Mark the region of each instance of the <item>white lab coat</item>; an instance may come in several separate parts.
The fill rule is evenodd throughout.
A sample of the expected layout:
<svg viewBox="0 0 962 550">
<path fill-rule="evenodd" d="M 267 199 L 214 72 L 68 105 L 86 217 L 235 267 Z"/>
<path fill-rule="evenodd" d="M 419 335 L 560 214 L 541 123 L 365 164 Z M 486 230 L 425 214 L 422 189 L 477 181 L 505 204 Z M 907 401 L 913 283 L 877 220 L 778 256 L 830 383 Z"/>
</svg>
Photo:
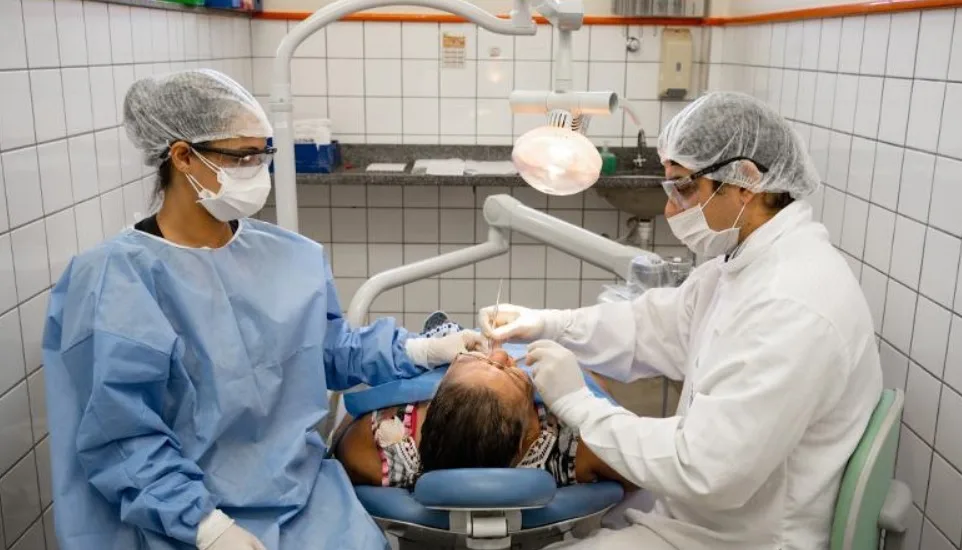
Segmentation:
<svg viewBox="0 0 962 550">
<path fill-rule="evenodd" d="M 680 288 L 651 290 L 633 302 L 606 304 L 578 310 L 560 342 L 575 352 L 584 366 L 624 382 L 661 373 L 686 380 L 677 412 L 672 418 L 643 418 L 582 392 L 559 399 L 554 411 L 566 422 L 580 428 L 582 440 L 604 461 L 628 479 L 657 495 L 656 509 L 650 514 L 630 513 L 630 518 L 682 550 L 803 550 L 827 548 L 835 500 L 843 471 L 881 394 L 882 376 L 870 312 L 860 287 L 845 261 L 830 243 L 826 227 L 813 221 L 809 204 L 797 201 L 755 231 L 732 259 L 717 258 L 697 268 Z"/>
</svg>

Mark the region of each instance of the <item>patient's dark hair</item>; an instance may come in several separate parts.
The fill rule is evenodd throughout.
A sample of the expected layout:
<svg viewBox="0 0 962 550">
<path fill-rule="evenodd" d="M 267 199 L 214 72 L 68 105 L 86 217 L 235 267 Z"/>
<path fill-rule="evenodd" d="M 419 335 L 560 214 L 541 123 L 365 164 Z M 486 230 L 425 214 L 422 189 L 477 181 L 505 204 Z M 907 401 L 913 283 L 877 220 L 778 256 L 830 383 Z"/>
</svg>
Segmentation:
<svg viewBox="0 0 962 550">
<path fill-rule="evenodd" d="M 515 403 L 504 403 L 505 399 L 487 387 L 458 383 L 443 379 L 429 407 L 422 426 L 419 450 L 423 472 L 445 469 L 510 467 L 518 453 L 524 433 L 527 416 L 523 405 Z"/>
</svg>

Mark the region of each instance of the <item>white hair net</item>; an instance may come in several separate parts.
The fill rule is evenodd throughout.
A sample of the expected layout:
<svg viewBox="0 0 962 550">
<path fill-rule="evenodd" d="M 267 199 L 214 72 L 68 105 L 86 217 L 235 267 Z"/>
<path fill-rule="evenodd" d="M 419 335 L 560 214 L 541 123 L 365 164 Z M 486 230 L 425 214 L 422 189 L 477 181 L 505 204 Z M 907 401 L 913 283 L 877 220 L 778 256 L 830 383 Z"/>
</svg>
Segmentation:
<svg viewBox="0 0 962 550">
<path fill-rule="evenodd" d="M 133 83 L 126 96 L 124 104 L 124 125 L 128 136 L 136 147 L 144 152 L 145 163 L 150 166 L 158 166 L 167 158 L 169 146 L 176 141 L 196 143 L 240 137 L 272 137 L 272 129 L 266 114 L 256 99 L 245 88 L 224 74 L 213 70 L 199 69 L 143 78 Z"/>
<path fill-rule="evenodd" d="M 796 199 L 810 195 L 818 188 L 820 180 L 815 167 L 800 137 L 784 118 L 763 102 L 745 94 L 730 92 L 716 92 L 705 95 L 693 102 L 672 119 L 659 136 L 658 151 L 663 163 L 670 160 L 692 171 L 697 171 L 728 160 L 741 157 L 752 159 L 736 161 L 705 175 L 711 179 L 749 189 L 755 192 L 787 192 Z"/>
</svg>

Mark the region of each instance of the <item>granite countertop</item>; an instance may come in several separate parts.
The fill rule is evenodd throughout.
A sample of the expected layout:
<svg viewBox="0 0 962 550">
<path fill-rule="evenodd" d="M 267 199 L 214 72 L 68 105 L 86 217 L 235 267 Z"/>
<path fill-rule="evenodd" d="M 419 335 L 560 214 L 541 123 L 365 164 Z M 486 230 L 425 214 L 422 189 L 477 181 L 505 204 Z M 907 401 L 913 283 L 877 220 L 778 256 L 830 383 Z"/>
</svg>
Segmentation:
<svg viewBox="0 0 962 550">
<path fill-rule="evenodd" d="M 341 149 L 342 165 L 331 174 L 297 174 L 297 184 L 376 185 L 438 185 L 519 187 L 528 185 L 518 176 L 486 175 L 460 176 L 439 176 L 409 173 L 415 160 L 459 158 L 467 160 L 488 161 L 510 160 L 512 146 L 428 145 L 378 145 L 342 144 Z M 659 187 L 664 175 L 656 153 L 651 147 L 644 151 L 645 165 L 641 168 L 635 168 L 632 161 L 636 154 L 635 148 L 610 148 L 618 160 L 617 174 L 600 177 L 594 188 L 650 188 Z M 372 163 L 403 163 L 408 164 L 404 172 L 367 172 L 366 167 Z"/>
</svg>

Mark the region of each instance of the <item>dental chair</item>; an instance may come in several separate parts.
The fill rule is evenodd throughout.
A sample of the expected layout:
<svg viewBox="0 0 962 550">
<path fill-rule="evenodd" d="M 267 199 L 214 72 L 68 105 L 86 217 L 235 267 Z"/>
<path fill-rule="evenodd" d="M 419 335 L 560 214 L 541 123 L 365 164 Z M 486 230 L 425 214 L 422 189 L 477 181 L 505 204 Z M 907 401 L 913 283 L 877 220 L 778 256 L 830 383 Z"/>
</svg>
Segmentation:
<svg viewBox="0 0 962 550">
<path fill-rule="evenodd" d="M 902 550 L 907 529 L 907 514 L 912 505 L 910 490 L 906 484 L 893 478 L 898 445 L 900 424 L 904 403 L 904 395 L 902 390 L 884 390 L 864 433 L 843 474 L 833 524 L 830 546 L 830 550 L 879 550 L 881 540 L 883 550 Z"/>
<path fill-rule="evenodd" d="M 397 488 L 361 486 L 354 488 L 361 502 L 390 538 L 396 538 L 400 550 L 446 550 L 455 548 L 537 550 L 568 535 L 582 537 L 599 528 L 602 516 L 623 498 L 623 487 L 611 481 L 557 488 L 550 473 L 532 469 L 468 469 L 430 472 L 419 479 L 413 492 Z M 508 253 L 510 232 L 517 232 L 627 279 L 634 259 L 646 255 L 651 265 L 664 267 L 662 274 L 657 267 L 650 270 L 652 279 L 665 280 L 669 264 L 653 253 L 619 243 L 530 208 L 506 194 L 487 197 L 483 212 L 490 229 L 487 242 L 379 273 L 360 286 L 349 306 L 347 318 L 354 327 L 363 325 L 373 299 L 386 290 Z M 354 417 L 376 408 L 430 399 L 443 371 L 436 370 L 412 380 L 394 382 L 377 387 L 332 396 L 333 423 L 322 430 L 328 435 L 348 412 Z M 523 348 L 504 346 L 515 357 L 523 355 Z M 585 379 L 596 394 L 605 396 L 592 380 Z"/>
<path fill-rule="evenodd" d="M 442 549 L 465 548 L 490 549 L 536 549 L 561 539 L 568 532 L 587 533 L 599 527 L 602 515 L 624 498 L 621 484 L 608 481 L 557 488 L 552 476 L 543 470 L 514 468 L 477 468 L 429 472 L 419 479 L 413 492 L 399 488 L 364 486 L 354 487 L 359 500 L 385 532 L 397 538 L 400 549 Z M 446 368 L 439 368 L 412 379 L 397 381 L 344 395 L 346 412 L 355 418 L 377 409 L 431 399 Z M 590 376 L 585 375 L 586 384 L 596 396 L 610 399 Z M 524 345 L 504 345 L 505 351 L 517 359 L 525 354 Z"/>
</svg>

